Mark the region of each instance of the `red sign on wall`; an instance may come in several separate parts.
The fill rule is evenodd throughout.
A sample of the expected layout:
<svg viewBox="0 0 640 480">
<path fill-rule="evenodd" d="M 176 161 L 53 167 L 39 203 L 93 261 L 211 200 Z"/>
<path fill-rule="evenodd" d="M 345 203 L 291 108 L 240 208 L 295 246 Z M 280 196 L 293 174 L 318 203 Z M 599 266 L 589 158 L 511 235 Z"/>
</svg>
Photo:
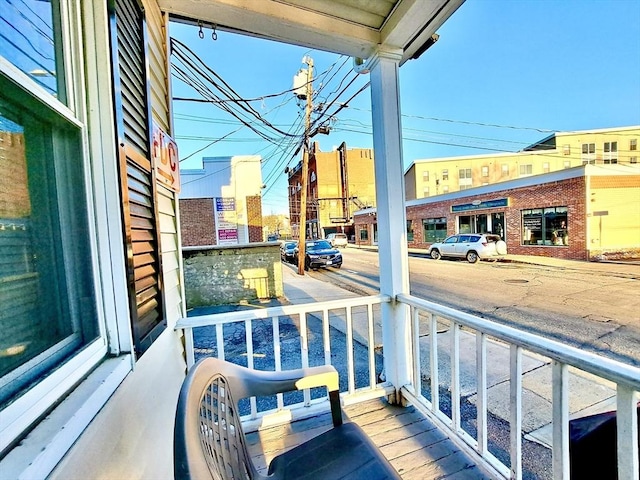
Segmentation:
<svg viewBox="0 0 640 480">
<path fill-rule="evenodd" d="M 156 177 L 159 182 L 176 192 L 180 191 L 179 159 L 178 154 L 177 145 L 173 139 L 161 129 L 153 122 L 153 136 L 152 155 L 156 171 Z"/>
</svg>

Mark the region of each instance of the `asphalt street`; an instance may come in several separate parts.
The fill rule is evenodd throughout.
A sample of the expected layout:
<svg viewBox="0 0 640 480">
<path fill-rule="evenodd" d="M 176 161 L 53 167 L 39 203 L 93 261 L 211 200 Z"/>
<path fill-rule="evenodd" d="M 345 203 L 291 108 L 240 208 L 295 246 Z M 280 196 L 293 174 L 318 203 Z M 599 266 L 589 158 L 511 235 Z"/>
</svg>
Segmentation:
<svg viewBox="0 0 640 480">
<path fill-rule="evenodd" d="M 482 262 L 472 265 L 465 262 L 428 259 L 418 253 L 410 259 L 411 291 L 415 295 L 493 320 L 554 338 L 635 365 L 640 365 L 639 301 L 636 294 L 640 279 L 640 267 L 636 265 L 594 264 L 575 262 L 535 263 L 529 257 L 503 263 Z M 300 277 L 293 265 L 282 264 L 285 297 L 270 304 L 216 307 L 191 311 L 190 315 L 218 312 L 224 309 L 261 308 L 280 303 L 310 303 L 378 293 L 379 282 L 376 252 L 348 248 L 343 250 L 343 268 L 311 271 Z M 549 360 L 525 354 L 523 373 L 523 457 L 524 479 L 550 479 L 551 409 L 551 375 Z M 507 465 L 509 461 L 509 414 L 508 347 L 492 341 L 488 346 L 488 394 L 489 450 Z M 615 391 L 612 386 L 577 372 L 571 372 L 570 418 L 615 409 Z M 476 402 L 473 334 L 461 332 L 461 426 L 473 437 L 476 432 Z M 282 368 L 300 368 L 300 327 L 298 318 L 280 317 L 280 339 Z M 253 332 L 254 367 L 261 369 L 274 369 L 274 341 L 270 321 L 263 324 L 254 322 Z M 241 365 L 247 365 L 244 323 L 225 326 L 225 358 Z M 347 348 L 343 329 L 332 326 L 330 332 L 332 363 L 339 370 L 342 392 L 347 389 Z M 445 413 L 451 406 L 447 344 L 448 330 L 446 326 L 439 331 L 439 345 L 446 347 L 441 352 L 439 399 Z M 308 315 L 309 356 L 311 365 L 324 361 L 320 316 Z M 369 377 L 365 343 L 356 332 L 354 349 L 356 386 L 366 385 Z M 217 354 L 214 327 L 203 327 L 194 332 L 197 355 Z M 276 407 L 274 398 L 257 400 L 259 411 Z M 422 375 L 423 394 L 431 400 L 430 376 Z M 421 338 L 422 359 L 429 359 L 429 342 L 427 336 Z M 382 356 L 376 352 L 376 374 L 382 371 Z M 300 402 L 300 396 L 285 396 L 287 402 Z M 241 406 L 248 413 L 248 402 Z M 426 363 L 422 368 L 427 373 L 429 367 Z"/>
</svg>

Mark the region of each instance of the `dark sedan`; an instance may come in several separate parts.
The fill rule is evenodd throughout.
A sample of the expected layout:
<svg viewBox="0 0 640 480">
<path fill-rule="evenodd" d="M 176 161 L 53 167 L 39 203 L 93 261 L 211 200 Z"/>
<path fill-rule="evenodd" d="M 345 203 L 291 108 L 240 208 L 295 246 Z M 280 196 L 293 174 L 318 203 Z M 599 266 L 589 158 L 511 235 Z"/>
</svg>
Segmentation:
<svg viewBox="0 0 640 480">
<path fill-rule="evenodd" d="M 293 263 L 295 258 L 295 251 L 297 247 L 297 242 L 293 241 L 286 241 L 281 244 L 280 249 L 281 256 L 281 260 L 289 263 Z"/>
<path fill-rule="evenodd" d="M 314 240 L 305 242 L 305 270 L 331 266 L 339 269 L 342 265 L 342 255 L 337 249 L 333 248 L 327 240 Z M 296 247 L 295 256 L 295 262 L 298 262 L 298 250 Z"/>
</svg>

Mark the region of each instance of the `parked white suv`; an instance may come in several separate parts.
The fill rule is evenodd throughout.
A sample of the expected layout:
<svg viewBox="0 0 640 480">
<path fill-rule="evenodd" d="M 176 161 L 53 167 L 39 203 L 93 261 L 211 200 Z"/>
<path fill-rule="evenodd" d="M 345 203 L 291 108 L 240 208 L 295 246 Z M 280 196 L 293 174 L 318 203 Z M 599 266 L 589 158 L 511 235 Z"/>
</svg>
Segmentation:
<svg viewBox="0 0 640 480">
<path fill-rule="evenodd" d="M 458 234 L 447 237 L 443 242 L 438 242 L 431 245 L 428 252 L 431 258 L 438 260 L 442 257 L 454 257 L 465 258 L 471 263 L 475 263 L 480 259 L 494 258 L 507 253 L 506 243 L 498 235 L 488 234 Z"/>
<path fill-rule="evenodd" d="M 331 234 L 327 235 L 326 240 L 330 242 L 333 247 L 346 247 L 348 243 L 348 240 L 346 234 L 342 233 L 329 233 Z"/>
</svg>

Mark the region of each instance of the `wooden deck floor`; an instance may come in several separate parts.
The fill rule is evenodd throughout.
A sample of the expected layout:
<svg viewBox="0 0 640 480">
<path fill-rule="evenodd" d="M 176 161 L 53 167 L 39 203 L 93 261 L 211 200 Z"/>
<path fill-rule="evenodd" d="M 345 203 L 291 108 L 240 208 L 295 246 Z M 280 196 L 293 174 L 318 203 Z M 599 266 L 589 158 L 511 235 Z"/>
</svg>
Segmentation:
<svg viewBox="0 0 640 480">
<path fill-rule="evenodd" d="M 381 450 L 403 479 L 428 480 L 436 479 L 459 480 L 465 479 L 472 480 L 489 478 L 480 471 L 471 460 L 460 451 L 446 436 L 421 414 L 411 407 L 405 408 L 390 405 L 384 401 L 379 399 L 348 406 L 344 410 L 349 420 L 359 424 Z M 251 454 L 259 469 L 264 470 L 273 457 L 332 427 L 329 413 L 323 415 L 281 426 L 274 427 L 247 435 L 247 441 Z"/>
</svg>

